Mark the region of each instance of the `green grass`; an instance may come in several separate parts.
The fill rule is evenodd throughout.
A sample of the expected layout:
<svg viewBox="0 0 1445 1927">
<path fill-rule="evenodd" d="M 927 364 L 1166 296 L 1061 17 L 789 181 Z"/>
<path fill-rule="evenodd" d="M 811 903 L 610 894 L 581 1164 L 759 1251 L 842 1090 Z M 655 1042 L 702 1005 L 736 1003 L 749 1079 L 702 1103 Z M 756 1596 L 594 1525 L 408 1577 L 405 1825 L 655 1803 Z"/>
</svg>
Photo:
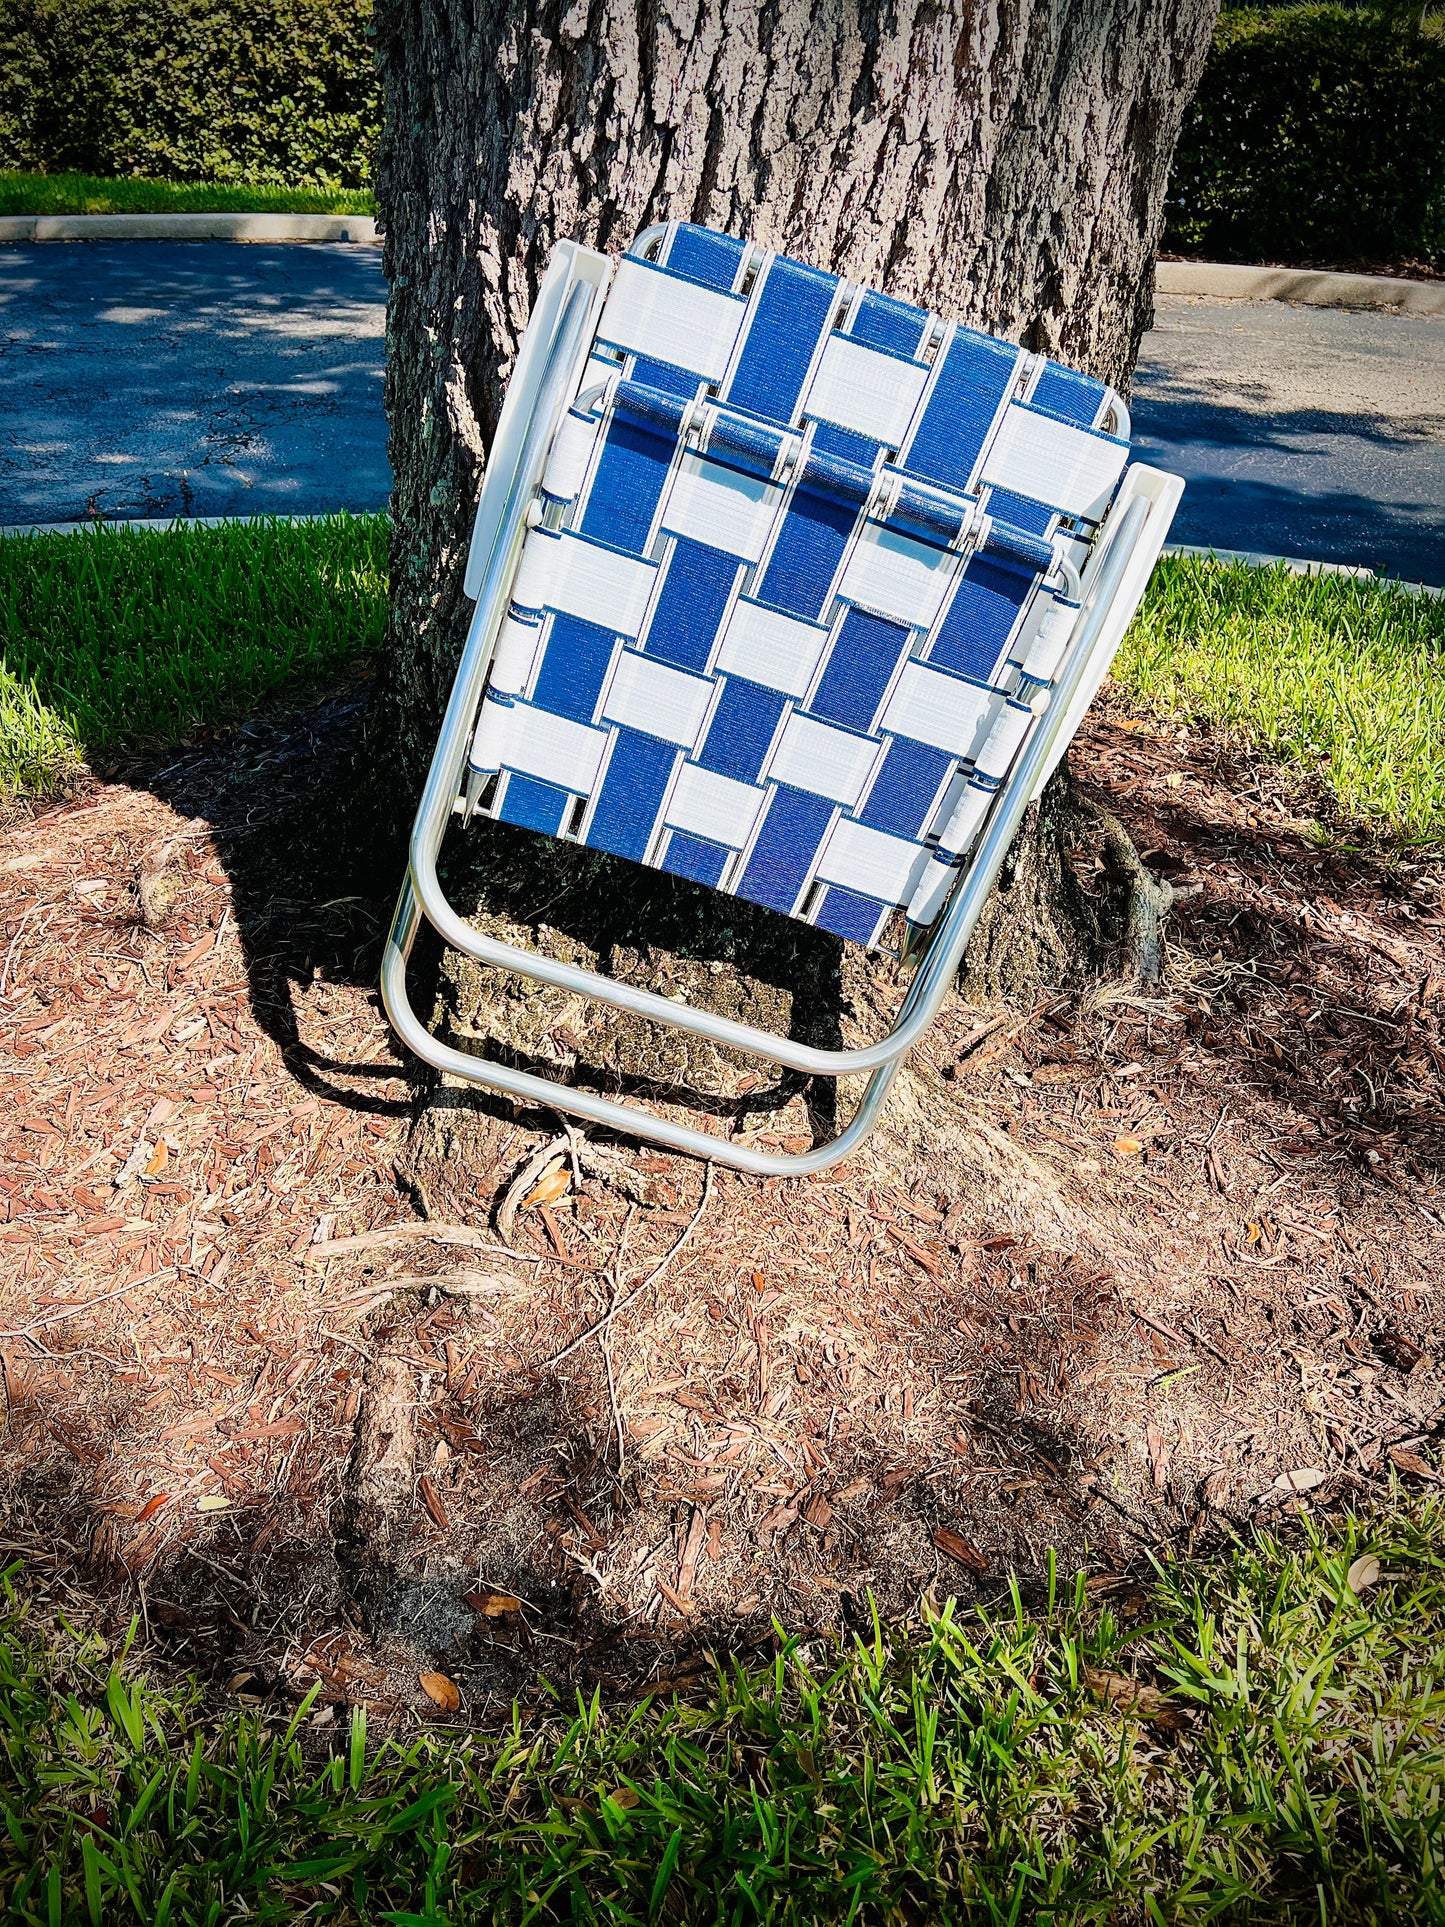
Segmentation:
<svg viewBox="0 0 1445 1927">
<path fill-rule="evenodd" d="M 199 728 L 233 722 L 282 686 L 321 678 L 380 645 L 386 610 L 386 517 L 340 515 L 309 523 L 260 522 L 164 531 L 108 529 L 0 540 L 0 799 L 61 791 L 78 762 L 183 740 Z"/>
<path fill-rule="evenodd" d="M 337 517 L 310 524 L 267 523 L 157 532 L 114 530 L 0 541 L 0 797 L 55 794 L 81 760 L 181 740 L 198 727 L 232 721 L 282 685 L 326 672 L 379 645 L 385 621 L 386 519 Z M 1410 843 L 1445 845 L 1445 600 L 1408 596 L 1385 584 L 1167 557 L 1116 660 L 1115 681 L 1131 702 L 1146 709 L 1236 729 L 1261 749 L 1320 775 L 1343 816 Z"/>
<path fill-rule="evenodd" d="M 0 170 L 0 216 L 129 213 L 269 212 L 374 214 L 374 199 L 370 190 L 296 188 L 227 183 L 181 183 L 141 179 L 116 179 L 73 173 L 46 175 Z"/>
<path fill-rule="evenodd" d="M 203 1718 L 195 1692 L 155 1686 L 96 1636 L 32 1626 L 15 1603 L 0 1624 L 0 1889 L 14 1919 L 50 1927 L 86 1923 L 353 1922 L 585 1922 L 980 1923 L 1437 1922 L 1445 1918 L 1444 1510 L 1436 1500 L 1308 1541 L 1256 1538 L 1221 1565 L 1161 1573 L 1130 1633 L 1077 1582 L 1026 1609 L 1015 1588 L 992 1613 L 945 1606 L 908 1630 L 881 1629 L 848 1647 L 784 1640 L 771 1664 L 726 1665 L 697 1699 L 517 1715 L 496 1735 L 434 1734 L 374 1742 L 361 1711 L 318 1731 L 304 1703 L 293 1716 Z M 1171 1732 L 1100 1691 L 1099 1673 L 1154 1679 L 1185 1723 Z M 1385 1571 L 1359 1598 L 1346 1575 L 1367 1548 Z"/>
<path fill-rule="evenodd" d="M 1332 576 L 1301 577 L 1282 570 L 1167 557 L 1157 569 L 1148 597 L 1115 662 L 1114 680 L 1131 701 L 1163 713 L 1239 729 L 1252 743 L 1321 775 L 1343 814 L 1413 843 L 1445 844 L 1445 599 L 1410 596 L 1387 584 Z"/>
</svg>

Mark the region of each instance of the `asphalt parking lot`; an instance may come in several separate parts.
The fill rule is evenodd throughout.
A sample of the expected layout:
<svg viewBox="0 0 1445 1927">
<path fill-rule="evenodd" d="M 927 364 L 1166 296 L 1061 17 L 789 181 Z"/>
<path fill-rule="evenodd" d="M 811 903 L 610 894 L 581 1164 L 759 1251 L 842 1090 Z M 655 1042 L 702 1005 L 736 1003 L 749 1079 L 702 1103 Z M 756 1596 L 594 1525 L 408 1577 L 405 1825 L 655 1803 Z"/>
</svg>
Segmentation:
<svg viewBox="0 0 1445 1927">
<path fill-rule="evenodd" d="M 0 247 L 0 527 L 77 519 L 291 513 L 384 507 L 389 486 L 382 398 L 386 298 L 379 251 L 366 246 L 135 242 Z M 1186 296 L 1162 296 L 1141 354 L 1133 399 L 1136 449 L 1142 458 L 1183 473 L 1189 483 L 1173 534 L 1177 541 L 1361 564 L 1413 580 L 1445 583 L 1445 319 Z"/>
<path fill-rule="evenodd" d="M 129 242 L 0 247 L 0 526 L 84 518 L 214 516 L 384 508 L 390 490 L 382 396 L 386 296 L 378 250 L 366 246 Z"/>
<path fill-rule="evenodd" d="M 1134 391 L 1135 446 L 1142 458 L 1185 475 L 1187 486 L 1172 533 L 1175 541 L 1365 565 L 1412 580 L 1445 585 L 1445 318 L 1307 307 L 1279 302 L 1160 296 L 1155 327 L 1143 344 Z"/>
</svg>

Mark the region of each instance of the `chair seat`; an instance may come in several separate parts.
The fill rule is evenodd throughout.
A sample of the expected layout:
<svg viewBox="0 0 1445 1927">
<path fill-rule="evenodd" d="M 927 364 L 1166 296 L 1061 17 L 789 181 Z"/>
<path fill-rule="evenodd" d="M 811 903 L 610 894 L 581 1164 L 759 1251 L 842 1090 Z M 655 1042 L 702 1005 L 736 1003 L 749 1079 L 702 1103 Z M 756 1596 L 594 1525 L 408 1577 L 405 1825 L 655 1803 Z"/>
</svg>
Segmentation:
<svg viewBox="0 0 1445 1927">
<path fill-rule="evenodd" d="M 554 442 L 543 482 L 543 511 L 526 537 L 471 748 L 467 796 L 486 814 L 687 877 L 871 946 L 885 940 L 898 911 L 922 926 L 935 920 L 1064 658 L 1078 611 L 1079 574 L 1127 460 L 1127 410 L 1107 386 L 1040 356 L 714 231 L 676 223 L 618 266 L 577 397 Z"/>
</svg>

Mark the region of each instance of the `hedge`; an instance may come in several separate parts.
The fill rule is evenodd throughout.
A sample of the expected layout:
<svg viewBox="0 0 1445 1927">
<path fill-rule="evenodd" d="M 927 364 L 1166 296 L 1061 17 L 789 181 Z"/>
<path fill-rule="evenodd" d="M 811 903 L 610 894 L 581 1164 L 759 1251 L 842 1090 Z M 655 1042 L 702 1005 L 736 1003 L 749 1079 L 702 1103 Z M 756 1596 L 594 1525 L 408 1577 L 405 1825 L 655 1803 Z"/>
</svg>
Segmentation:
<svg viewBox="0 0 1445 1927">
<path fill-rule="evenodd" d="M 367 186 L 381 115 L 380 85 L 369 41 L 367 0 L 0 0 L 0 168 L 334 188 Z M 1223 14 L 1198 97 L 1186 120 L 1169 188 L 1165 248 L 1225 260 L 1422 262 L 1445 267 L 1445 45 L 1362 7 L 1323 3 Z"/>
<path fill-rule="evenodd" d="M 368 33 L 370 9 L 363 0 L 0 0 L 0 168 L 336 188 L 368 186 L 381 116 L 381 92 Z"/>
<path fill-rule="evenodd" d="M 1166 249 L 1222 260 L 1290 263 L 1409 262 L 1445 267 L 1445 43 L 1407 28 L 1391 27 L 1376 13 L 1334 4 L 1229 12 L 1221 18 L 1199 93 L 1186 119 L 1170 182 L 1164 242 Z"/>
</svg>

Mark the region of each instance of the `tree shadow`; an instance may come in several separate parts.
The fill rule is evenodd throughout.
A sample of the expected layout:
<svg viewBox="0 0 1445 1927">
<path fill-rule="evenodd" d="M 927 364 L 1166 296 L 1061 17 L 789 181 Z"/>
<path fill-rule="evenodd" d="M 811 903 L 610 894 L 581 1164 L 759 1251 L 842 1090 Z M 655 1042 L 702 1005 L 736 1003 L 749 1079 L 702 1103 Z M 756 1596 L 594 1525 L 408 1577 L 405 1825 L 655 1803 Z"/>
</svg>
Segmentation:
<svg viewBox="0 0 1445 1927">
<path fill-rule="evenodd" d="M 38 243 L 0 249 L 0 298 L 9 342 L 0 369 L 0 407 L 8 426 L 0 451 L 0 523 L 17 524 L 88 518 L 285 514 L 325 505 L 359 512 L 386 508 L 390 484 L 382 408 L 385 290 L 378 249 L 343 245 L 279 246 L 164 241 L 60 247 Z"/>
<path fill-rule="evenodd" d="M 304 707 L 272 708 L 224 739 L 155 765 L 131 765 L 122 776 L 208 829 L 231 886 L 231 912 L 243 947 L 254 1017 L 279 1046 L 297 1082 L 315 1097 L 383 1115 L 403 1115 L 406 1104 L 349 1089 L 349 1081 L 395 1077 L 395 1064 L 345 1065 L 320 1055 L 303 1039 L 297 997 L 316 980 L 370 987 L 378 982 L 382 947 L 405 862 L 404 834 L 380 819 L 366 795 L 365 683 Z M 444 854 L 444 881 L 454 904 L 483 927 L 522 943 L 824 1048 L 840 1048 L 847 1015 L 841 939 L 634 863 L 484 820 L 452 834 Z M 575 997 L 550 1006 L 542 988 L 446 954 L 427 930 L 418 943 L 408 980 L 414 1006 L 447 1040 L 552 1078 L 625 1097 L 675 1103 L 734 1120 L 778 1109 L 801 1092 L 816 1135 L 831 1136 L 836 1125 L 835 1084 L 767 1067 L 716 1047 L 688 1048 L 683 1034 L 588 1006 L 601 1016 L 584 1042 L 567 1027 L 588 1028 Z M 511 1102 L 478 1094 L 477 1107 L 512 1118 Z"/>
<path fill-rule="evenodd" d="M 1188 1021 L 1195 1039 L 1239 1062 L 1242 1086 L 1289 1105 L 1311 1135 L 1293 1148 L 1343 1153 L 1366 1179 L 1389 1181 L 1393 1163 L 1439 1172 L 1445 1165 L 1445 1113 L 1435 1096 L 1445 1055 L 1433 925 L 1418 920 L 1439 905 L 1436 889 L 1414 887 L 1434 873 L 1434 863 L 1337 817 L 1327 794 L 1295 773 L 1206 739 L 1193 755 L 1140 736 L 1131 740 L 1132 772 L 1156 757 L 1159 774 L 1190 771 L 1199 781 L 1141 799 L 1118 793 L 1084 750 L 1080 760 L 1087 779 L 1122 816 L 1151 865 L 1185 887 L 1171 915 L 1173 939 L 1218 986 Z M 1309 808 L 1329 827 L 1323 838 L 1288 825 Z"/>
<path fill-rule="evenodd" d="M 859 1163 L 828 1184 L 772 1186 L 722 1173 L 704 1234 L 635 1315 L 624 1376 L 594 1338 L 557 1364 L 562 1342 L 587 1331 L 629 1235 L 628 1261 L 642 1276 L 677 1235 L 702 1191 L 696 1163 L 665 1160 L 672 1196 L 634 1210 L 611 1178 L 588 1180 L 589 1217 L 562 1217 L 575 1244 L 550 1250 L 538 1234 L 506 1264 L 515 1295 L 463 1303 L 431 1284 L 452 1254 L 402 1258 L 378 1246 L 294 1297 L 295 1275 L 241 1258 L 219 1302 L 198 1272 L 168 1310 L 190 1350 L 183 1384 L 161 1385 L 126 1339 L 158 1300 L 100 1305 L 85 1326 L 57 1323 L 32 1386 L 9 1373 L 10 1545 L 49 1565 L 57 1591 L 125 1618 L 139 1600 L 162 1651 L 218 1688 L 282 1702 L 318 1678 L 335 1703 L 415 1704 L 424 1666 L 454 1675 L 472 1709 L 532 1692 L 537 1675 L 625 1694 L 705 1668 L 707 1655 L 768 1639 L 772 1613 L 800 1631 L 848 1628 L 871 1596 L 900 1617 L 924 1589 L 1000 1598 L 1011 1570 L 1036 1587 L 1057 1558 L 1123 1575 L 1152 1548 L 1187 1543 L 1198 1514 L 1206 1413 L 1243 1399 L 1255 1410 L 1284 1404 L 1273 1377 L 1276 1329 L 1328 1337 L 1331 1299 L 1299 1305 L 1299 1273 L 1278 1276 L 1282 1313 L 1257 1357 L 1215 1326 L 1209 1305 L 1182 1337 L 1166 1324 L 1167 1360 L 1136 1327 L 1133 1304 L 1082 1248 L 1051 1250 L 985 1228 L 992 1205 L 939 1140 Z M 359 1067 L 307 1050 L 296 1001 L 316 970 L 372 985 L 401 854 L 348 828 L 349 790 L 361 752 L 365 689 L 267 715 L 222 742 L 130 774 L 212 835 L 231 884 L 256 1011 L 300 1083 L 328 1101 L 402 1112 L 406 1105 L 346 1089 Z M 1321 1060 L 1283 1063 L 1248 1040 L 1265 1035 L 1253 987 L 1334 958 L 1306 913 L 1326 897 L 1395 887 L 1386 856 L 1323 850 L 1181 797 L 1127 812 L 1144 849 L 1181 876 L 1225 858 L 1243 888 L 1188 901 L 1180 928 L 1194 949 L 1251 966 L 1235 972 L 1218 1046 L 1241 1083 L 1291 1079 L 1291 1103 L 1325 1106 L 1332 1084 Z M 487 915 L 568 936 L 617 968 L 754 963 L 753 911 L 719 899 L 722 923 L 698 927 L 692 894 L 658 878 L 656 955 L 611 866 L 517 833 L 464 842 L 448 867 L 458 895 L 479 864 Z M 396 1472 L 393 1508 L 373 1531 L 359 1502 L 379 1366 L 404 1374 L 413 1434 Z M 1140 1434 L 1154 1381 L 1202 1417 L 1176 1474 L 1142 1457 Z M 221 1425 L 202 1444 L 152 1409 L 157 1390 L 182 1405 L 184 1421 L 214 1416 L 216 1363 L 230 1367 Z M 784 926 L 825 988 L 833 965 L 803 926 Z M 694 1546 L 695 1612 L 674 1609 L 688 1542 Z M 293 1366 L 311 1360 L 305 1395 L 271 1409 Z M 1259 874 L 1275 867 L 1253 923 L 1237 914 Z M 1381 1133 L 1347 1119 L 1340 1142 L 1380 1148 Z M 778 988 L 797 953 L 757 954 Z M 1220 799 L 1244 788 L 1246 774 L 1214 769 Z M 1362 1050 L 1391 1041 L 1369 1020 L 1357 1026 Z M 246 1324 L 240 1273 L 266 1312 Z M 1111 1439 L 1127 1441 L 1135 1461 L 1105 1463 Z M 524 1603 L 478 1610 L 468 1591 Z M 76 1396 L 84 1356 L 104 1363 Z M 720 1553 L 698 1552 L 715 1519 Z"/>
<path fill-rule="evenodd" d="M 108 1439 L 143 1437 L 151 1398 L 140 1385 L 111 1398 L 105 1414 L 75 1410 L 10 1366 L 9 1454 L 25 1454 L 6 1486 L 5 1549 L 31 1565 L 30 1586 L 117 1633 L 136 1614 L 147 1660 L 199 1675 L 211 1698 L 290 1706 L 315 1683 L 323 1706 L 366 1702 L 384 1715 L 425 1706 L 417 1675 L 434 1668 L 459 1683 L 474 1720 L 544 1697 L 541 1685 L 625 1698 L 710 1678 L 714 1660 L 772 1649 L 775 1617 L 792 1633 L 867 1631 L 873 1610 L 904 1621 L 930 1575 L 938 1593 L 1005 1607 L 1014 1583 L 1028 1600 L 1047 1596 L 1051 1550 L 1063 1569 L 1146 1570 L 1149 1552 L 1185 1544 L 1198 1521 L 1188 1482 L 1153 1499 L 1110 1493 L 1094 1441 L 1054 1410 L 1025 1411 L 1014 1390 L 1020 1371 L 1062 1383 L 1072 1361 L 1118 1320 L 1108 1290 L 1055 1264 L 1036 1292 L 1000 1259 L 999 1296 L 961 1266 L 942 1279 L 912 1321 L 923 1398 L 935 1347 L 979 1387 L 966 1419 L 989 1470 L 946 1475 L 950 1446 L 942 1419 L 928 1448 L 901 1455 L 892 1426 L 862 1429 L 789 1477 L 795 1500 L 770 1527 L 749 1490 L 722 1496 L 705 1475 L 659 1464 L 618 1466 L 601 1364 L 589 1356 L 560 1371 L 503 1371 L 474 1394 L 418 1373 L 417 1351 L 444 1328 L 422 1295 L 398 1302 L 363 1331 L 371 1366 L 334 1341 L 326 1349 L 325 1396 L 302 1405 L 303 1426 L 230 1472 L 227 1435 L 208 1446 L 217 1511 L 199 1511 L 185 1489 L 140 1512 L 116 1499 L 130 1477 L 106 1449 Z M 757 1419 L 748 1388 L 703 1378 L 702 1425 L 718 1442 Z M 707 1515 L 725 1530 L 676 1605 L 678 1568 Z M 391 1450 L 386 1370 L 394 1371 L 405 1447 Z M 800 1414 L 774 1436 L 821 1440 L 815 1417 Z M 352 1433 L 345 1390 L 364 1381 L 360 1425 Z M 949 1542 L 967 1548 L 967 1565 L 937 1555 Z M 54 1358 L 95 1342 L 58 1337 Z M 820 1360 L 805 1332 L 797 1355 Z"/>
<path fill-rule="evenodd" d="M 1181 381 L 1140 373 L 1134 404 L 1135 456 L 1184 475 L 1187 485 L 1170 535 L 1183 544 L 1318 558 L 1434 583 L 1443 576 L 1437 500 L 1445 481 L 1445 449 L 1436 430 L 1397 419 L 1305 408 L 1282 410 L 1263 396 L 1257 412 Z"/>
<path fill-rule="evenodd" d="M 346 1082 L 395 1078 L 395 1063 L 360 1064 L 324 1057 L 303 1040 L 297 994 L 318 981 L 369 987 L 377 982 L 383 940 L 402 860 L 402 845 L 360 840 L 351 805 L 370 685 L 352 683 L 317 701 L 272 705 L 233 732 L 164 762 L 126 766 L 118 778 L 158 796 L 177 813 L 206 828 L 230 886 L 230 914 L 241 943 L 253 1016 L 278 1046 L 297 1084 L 316 1098 L 382 1116 L 405 1115 L 408 1104 L 351 1089 Z"/>
</svg>

